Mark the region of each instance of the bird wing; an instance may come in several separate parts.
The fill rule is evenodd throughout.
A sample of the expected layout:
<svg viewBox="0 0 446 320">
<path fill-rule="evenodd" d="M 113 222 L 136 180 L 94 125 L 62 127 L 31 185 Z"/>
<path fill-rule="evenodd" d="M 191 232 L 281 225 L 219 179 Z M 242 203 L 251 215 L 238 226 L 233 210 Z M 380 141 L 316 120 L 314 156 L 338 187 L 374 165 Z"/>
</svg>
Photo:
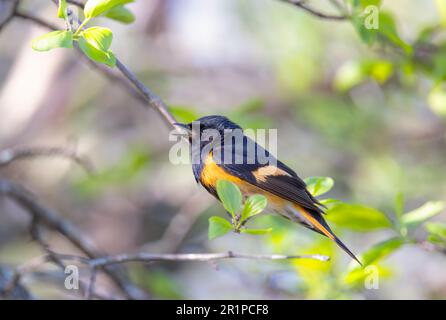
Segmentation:
<svg viewBox="0 0 446 320">
<path fill-rule="evenodd" d="M 317 215 L 323 213 L 321 205 L 309 192 L 304 181 L 290 168 L 274 157 L 265 149 L 246 136 L 243 143 L 243 148 L 234 147 L 232 151 L 233 161 L 220 161 L 219 166 L 228 173 L 237 177 L 255 186 L 300 206 Z M 254 156 L 246 152 L 250 149 L 246 147 L 249 142 L 255 144 L 255 151 Z M 219 151 L 224 155 L 224 144 Z M 268 163 L 265 163 L 264 159 L 269 159 Z M 261 155 L 265 157 L 260 161 Z M 238 163 L 234 160 L 239 159 Z"/>
</svg>

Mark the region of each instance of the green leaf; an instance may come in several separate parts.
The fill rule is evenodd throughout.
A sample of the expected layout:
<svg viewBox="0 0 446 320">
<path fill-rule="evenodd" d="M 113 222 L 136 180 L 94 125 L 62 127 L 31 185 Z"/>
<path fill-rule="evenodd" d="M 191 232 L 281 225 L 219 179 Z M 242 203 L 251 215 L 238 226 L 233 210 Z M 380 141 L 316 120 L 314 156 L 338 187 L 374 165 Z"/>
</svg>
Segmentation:
<svg viewBox="0 0 446 320">
<path fill-rule="evenodd" d="M 194 108 L 185 106 L 170 105 L 172 106 L 169 106 L 169 111 L 173 114 L 176 119 L 183 123 L 190 123 L 199 118 L 200 117 Z"/>
<path fill-rule="evenodd" d="M 272 229 L 273 228 L 261 229 L 248 229 L 244 228 L 240 230 L 243 234 L 244 233 L 255 235 L 262 235 L 266 234 L 271 233 Z"/>
<path fill-rule="evenodd" d="M 332 178 L 328 177 L 310 177 L 305 179 L 305 182 L 307 186 L 308 191 L 314 196 L 319 196 L 326 193 L 332 189 L 334 185 L 334 181 Z"/>
<path fill-rule="evenodd" d="M 230 222 L 221 217 L 215 216 L 214 216 L 209 219 L 209 223 L 208 236 L 209 240 L 212 240 L 216 238 L 224 235 L 232 229 L 232 226 Z"/>
<path fill-rule="evenodd" d="M 265 107 L 265 102 L 261 99 L 257 98 L 253 98 L 244 102 L 235 108 L 235 109 L 237 113 L 247 113 L 251 115 L 252 113 L 260 111 Z"/>
<path fill-rule="evenodd" d="M 59 31 L 54 31 L 34 39 L 32 42 L 32 48 L 37 51 L 48 51 L 55 48 L 73 48 L 73 36 L 71 32 L 67 31 L 57 30 Z"/>
<path fill-rule="evenodd" d="M 441 25 L 444 27 L 446 27 L 446 4 L 444 1 L 440 0 L 436 0 L 435 2 L 437 7 L 437 11 L 439 14 L 441 22 Z"/>
<path fill-rule="evenodd" d="M 96 197 L 112 188 L 125 188 L 138 182 L 145 170 L 149 167 L 151 158 L 146 146 L 137 145 L 129 147 L 121 158 L 111 165 L 99 170 L 92 175 L 84 176 L 77 181 L 75 185 L 81 196 L 88 197 Z"/>
<path fill-rule="evenodd" d="M 363 82 L 366 78 L 366 74 L 365 74 L 361 63 L 357 61 L 349 61 L 345 63 L 337 70 L 334 81 L 334 87 L 338 90 L 343 92 L 349 90 L 359 84 Z"/>
<path fill-rule="evenodd" d="M 445 247 L 446 249 L 446 224 L 442 223 L 426 223 L 426 226 L 425 224 L 426 229 L 429 233 L 427 240 L 432 243 L 438 246 Z"/>
<path fill-rule="evenodd" d="M 395 198 L 395 206 L 394 211 L 395 209 L 395 216 L 399 222 L 404 212 L 404 193 L 402 192 L 398 192 Z"/>
<path fill-rule="evenodd" d="M 376 209 L 356 204 L 351 205 L 351 204 L 340 203 L 332 205 L 327 211 L 326 219 L 345 228 L 357 231 L 369 231 L 388 228 L 391 227 L 391 223 L 385 215 L 385 214 Z"/>
<path fill-rule="evenodd" d="M 377 264 L 375 264 L 376 269 L 360 268 L 355 269 L 349 272 L 345 275 L 343 279 L 344 283 L 350 286 L 357 287 L 363 287 L 366 280 L 371 274 L 371 272 L 377 272 L 377 276 L 381 279 L 388 278 L 393 275 L 392 270 L 387 267 Z"/>
<path fill-rule="evenodd" d="M 377 31 L 374 29 L 367 29 L 365 26 L 365 18 L 362 13 L 362 11 L 357 13 L 352 16 L 352 24 L 362 41 L 370 46 L 371 45 L 376 41 L 377 37 Z"/>
<path fill-rule="evenodd" d="M 389 41 L 398 46 L 402 48 L 406 54 L 410 55 L 413 51 L 412 47 L 400 38 L 393 16 L 389 13 L 381 11 L 379 17 L 379 31 L 380 35 L 386 37 Z"/>
<path fill-rule="evenodd" d="M 437 85 L 429 92 L 428 99 L 428 103 L 430 108 L 433 112 L 439 116 L 446 117 L 446 92 L 443 87 L 442 85 Z"/>
<path fill-rule="evenodd" d="M 86 19 L 90 19 L 96 17 L 118 5 L 123 5 L 135 1 L 133 0 L 88 0 L 84 8 L 84 12 Z"/>
<path fill-rule="evenodd" d="M 66 0 L 59 0 L 58 15 L 58 17 L 63 19 L 67 18 L 67 4 Z"/>
<path fill-rule="evenodd" d="M 333 208 L 334 206 L 342 204 L 342 201 L 335 199 L 327 198 L 319 201 L 319 202 L 325 206 L 329 209 Z"/>
<path fill-rule="evenodd" d="M 358 7 L 363 9 L 367 7 L 368 6 L 373 5 L 379 7 L 381 6 L 382 0 L 350 0 L 350 1 L 354 7 Z"/>
<path fill-rule="evenodd" d="M 394 71 L 394 67 L 392 63 L 388 61 L 384 60 L 377 60 L 369 62 L 368 61 L 366 68 L 370 77 L 380 84 L 383 84 L 393 75 Z"/>
<path fill-rule="evenodd" d="M 99 50 L 106 52 L 108 51 L 111 45 L 113 38 L 113 34 L 111 30 L 107 28 L 101 27 L 92 27 L 83 31 L 81 34 L 85 39 L 85 40 Z"/>
<path fill-rule="evenodd" d="M 356 9 L 352 18 L 352 23 L 362 41 L 369 45 L 371 45 L 378 39 L 384 40 L 402 48 L 407 55 L 412 55 L 413 49 L 410 45 L 400 38 L 394 18 L 390 13 L 379 10 L 379 14 L 375 8 L 370 11 L 364 11 L 367 7 L 372 8 L 367 5 Z"/>
<path fill-rule="evenodd" d="M 383 84 L 388 81 L 394 72 L 394 65 L 389 61 L 380 59 L 369 60 L 357 61 L 348 61 L 339 68 L 334 79 L 334 85 L 337 90 L 343 91 L 347 91 L 361 83 L 370 78 L 381 84 Z"/>
<path fill-rule="evenodd" d="M 258 194 L 256 194 L 251 196 L 246 200 L 242 214 L 241 221 L 242 222 L 248 218 L 252 216 L 256 215 L 260 213 L 266 208 L 267 204 L 267 200 L 265 196 Z"/>
<path fill-rule="evenodd" d="M 79 48 L 86 54 L 87 57 L 96 62 L 105 64 L 111 67 L 114 67 L 116 63 L 116 59 L 114 55 L 111 51 L 105 51 L 101 50 L 96 47 L 97 44 L 88 42 L 83 35 L 78 39 Z"/>
<path fill-rule="evenodd" d="M 444 203 L 441 201 L 431 201 L 416 209 L 410 212 L 403 215 L 401 219 L 402 224 L 408 227 L 414 227 L 431 218 L 439 214 L 444 208 Z"/>
<path fill-rule="evenodd" d="M 383 259 L 387 257 L 393 253 L 405 243 L 403 238 L 396 237 L 379 243 L 373 246 L 365 252 L 360 255 L 358 255 L 358 259 L 363 263 L 363 266 L 359 266 L 356 262 L 352 262 L 343 280 L 348 284 L 353 284 L 362 278 L 364 274 L 364 268 L 370 265 L 377 265 L 378 270 L 380 268 L 377 264 Z"/>
<path fill-rule="evenodd" d="M 128 24 L 133 23 L 135 20 L 135 15 L 128 9 L 124 6 L 123 5 L 119 5 L 112 8 L 105 13 L 106 17 L 123 23 Z"/>
<path fill-rule="evenodd" d="M 404 244 L 404 239 L 397 237 L 379 243 L 373 246 L 369 249 L 360 255 L 358 255 L 358 259 L 363 263 L 363 266 L 359 266 L 357 263 L 353 262 L 351 264 L 345 279 L 354 278 L 357 274 L 358 270 L 362 270 L 364 266 L 365 267 L 372 264 L 377 264 L 381 260 L 388 256 L 394 252 Z"/>
<path fill-rule="evenodd" d="M 446 224 L 440 223 L 427 223 L 425 227 L 426 227 L 426 229 L 430 234 L 442 239 L 444 240 L 442 241 L 446 241 Z"/>
<path fill-rule="evenodd" d="M 233 183 L 229 181 L 225 180 L 217 180 L 217 192 L 218 196 L 224 207 L 232 216 L 235 216 L 241 206 L 242 200 L 242 195 L 240 189 Z"/>
<path fill-rule="evenodd" d="M 366 266 L 377 262 L 390 255 L 404 244 L 404 239 L 398 237 L 396 238 L 392 238 L 388 240 L 379 243 L 375 245 L 365 252 L 359 256 L 362 263 Z"/>
</svg>

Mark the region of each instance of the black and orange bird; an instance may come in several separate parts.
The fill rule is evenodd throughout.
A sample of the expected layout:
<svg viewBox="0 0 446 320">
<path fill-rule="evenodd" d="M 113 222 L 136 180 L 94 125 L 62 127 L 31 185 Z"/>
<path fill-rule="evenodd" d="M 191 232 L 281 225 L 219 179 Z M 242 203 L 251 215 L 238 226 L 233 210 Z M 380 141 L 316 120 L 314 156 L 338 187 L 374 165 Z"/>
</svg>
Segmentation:
<svg viewBox="0 0 446 320">
<path fill-rule="evenodd" d="M 333 232 L 323 217 L 325 207 L 307 190 L 305 182 L 290 168 L 275 158 L 265 149 L 244 134 L 242 128 L 223 116 L 212 115 L 198 119 L 191 123 L 187 124 L 176 123 L 177 126 L 186 130 L 191 147 L 192 168 L 196 181 L 202 185 L 206 190 L 218 199 L 216 188 L 217 181 L 221 179 L 230 181 L 237 185 L 245 197 L 254 194 L 261 194 L 265 196 L 268 202 L 267 211 L 276 213 L 287 219 L 298 223 L 331 239 L 351 257 L 361 264 L 357 258 Z M 234 132 L 239 133 L 239 137 Z"/>
</svg>

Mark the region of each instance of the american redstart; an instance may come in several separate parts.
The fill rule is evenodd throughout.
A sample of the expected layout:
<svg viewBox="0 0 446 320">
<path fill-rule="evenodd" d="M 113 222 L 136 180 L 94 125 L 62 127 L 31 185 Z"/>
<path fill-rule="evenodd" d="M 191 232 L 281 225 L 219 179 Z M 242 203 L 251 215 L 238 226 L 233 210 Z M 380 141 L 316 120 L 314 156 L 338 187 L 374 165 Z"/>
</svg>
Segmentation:
<svg viewBox="0 0 446 320">
<path fill-rule="evenodd" d="M 267 210 L 276 213 L 289 220 L 299 223 L 312 230 L 326 236 L 332 240 L 355 260 L 361 264 L 354 254 L 350 251 L 332 231 L 323 217 L 325 207 L 307 190 L 305 182 L 290 168 L 273 156 L 265 149 L 244 134 L 241 127 L 223 116 L 212 115 L 203 117 L 188 124 L 177 123 L 176 125 L 186 130 L 191 144 L 192 166 L 195 179 L 210 193 L 218 199 L 216 188 L 217 181 L 221 179 L 230 181 L 239 187 L 244 196 L 255 194 L 262 194 L 267 198 L 268 204 Z"/>
</svg>

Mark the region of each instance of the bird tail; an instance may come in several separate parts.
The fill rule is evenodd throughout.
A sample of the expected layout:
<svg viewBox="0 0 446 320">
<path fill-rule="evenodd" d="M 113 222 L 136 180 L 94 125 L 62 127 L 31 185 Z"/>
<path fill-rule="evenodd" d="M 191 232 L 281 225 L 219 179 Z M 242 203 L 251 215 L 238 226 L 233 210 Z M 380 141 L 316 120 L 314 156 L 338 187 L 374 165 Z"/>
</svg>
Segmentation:
<svg viewBox="0 0 446 320">
<path fill-rule="evenodd" d="M 353 259 L 357 262 L 358 262 L 359 265 L 363 266 L 359 259 L 355 256 L 343 242 L 336 236 L 334 236 L 334 240 L 338 246 L 342 249 Z"/>
<path fill-rule="evenodd" d="M 320 213 L 312 214 L 306 210 L 300 207 L 296 206 L 297 208 L 305 217 L 311 224 L 314 230 L 326 236 L 332 240 L 344 251 L 353 259 L 357 262 L 362 266 L 362 264 L 359 260 L 343 242 L 335 235 L 326 222 Z"/>
</svg>

